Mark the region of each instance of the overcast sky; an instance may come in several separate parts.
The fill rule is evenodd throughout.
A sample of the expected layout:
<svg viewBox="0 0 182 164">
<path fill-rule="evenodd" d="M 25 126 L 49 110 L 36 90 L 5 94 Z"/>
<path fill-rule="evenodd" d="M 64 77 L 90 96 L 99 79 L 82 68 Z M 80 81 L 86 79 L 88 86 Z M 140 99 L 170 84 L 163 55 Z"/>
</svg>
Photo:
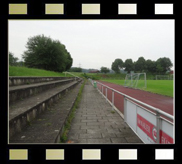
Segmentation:
<svg viewBox="0 0 182 164">
<path fill-rule="evenodd" d="M 73 67 L 78 67 L 79 65 L 83 68 L 92 68 L 99 69 L 103 66 L 110 68 L 112 63 L 116 58 L 120 58 L 124 61 L 127 59 L 131 59 L 135 61 L 142 56 L 146 59 L 156 60 L 161 57 L 166 57 L 170 58 L 174 66 L 174 20 L 9 20 L 9 51 L 13 53 L 17 57 L 21 60 L 21 54 L 26 50 L 25 46 L 27 42 L 29 37 L 43 34 L 46 36 L 50 37 L 54 40 L 58 40 L 65 45 L 67 49 L 70 53 L 73 59 Z"/>
</svg>

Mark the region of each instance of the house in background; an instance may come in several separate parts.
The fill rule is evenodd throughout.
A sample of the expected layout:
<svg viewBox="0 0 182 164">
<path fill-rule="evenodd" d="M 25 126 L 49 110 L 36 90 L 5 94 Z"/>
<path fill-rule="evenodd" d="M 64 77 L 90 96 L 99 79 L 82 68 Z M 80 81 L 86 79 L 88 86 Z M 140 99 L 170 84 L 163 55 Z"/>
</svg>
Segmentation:
<svg viewBox="0 0 182 164">
<path fill-rule="evenodd" d="M 168 73 L 171 75 L 175 74 L 174 73 L 174 71 L 172 70 Z"/>
<path fill-rule="evenodd" d="M 96 69 L 92 69 L 88 71 L 90 72 L 88 73 L 100 73 L 100 71 Z"/>
</svg>

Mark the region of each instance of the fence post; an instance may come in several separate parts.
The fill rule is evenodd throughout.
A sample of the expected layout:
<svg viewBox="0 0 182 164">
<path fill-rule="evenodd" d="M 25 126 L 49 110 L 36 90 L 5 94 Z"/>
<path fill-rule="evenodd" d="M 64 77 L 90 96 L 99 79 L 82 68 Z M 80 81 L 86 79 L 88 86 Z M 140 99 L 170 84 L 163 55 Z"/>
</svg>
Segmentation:
<svg viewBox="0 0 182 164">
<path fill-rule="evenodd" d="M 124 121 L 127 122 L 127 118 L 126 120 L 127 117 L 127 113 L 126 102 L 126 97 L 124 96 L 123 95 L 124 99 L 123 97 L 124 101 Z"/>
<path fill-rule="evenodd" d="M 105 93 L 106 91 L 106 102 L 107 100 L 107 87 L 104 89 L 106 89 Z"/>
<path fill-rule="evenodd" d="M 114 91 L 112 89 L 112 108 L 114 108 Z"/>
<path fill-rule="evenodd" d="M 156 113 L 156 126 L 157 134 L 157 138 L 156 142 L 159 143 L 160 143 L 160 115 L 158 111 Z"/>
</svg>

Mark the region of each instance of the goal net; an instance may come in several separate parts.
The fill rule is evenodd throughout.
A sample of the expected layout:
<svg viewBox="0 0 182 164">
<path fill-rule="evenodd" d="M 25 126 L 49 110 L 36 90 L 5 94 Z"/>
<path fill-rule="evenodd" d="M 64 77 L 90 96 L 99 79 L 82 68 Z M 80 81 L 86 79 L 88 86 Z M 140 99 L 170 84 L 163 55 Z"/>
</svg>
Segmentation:
<svg viewBox="0 0 182 164">
<path fill-rule="evenodd" d="M 170 80 L 170 76 L 168 75 L 156 75 L 156 80 Z"/>
<path fill-rule="evenodd" d="M 126 87 L 130 87 L 134 88 L 143 89 L 147 87 L 146 78 L 146 73 L 132 73 L 134 72 L 127 74 L 125 78 L 125 81 L 124 86 Z"/>
</svg>

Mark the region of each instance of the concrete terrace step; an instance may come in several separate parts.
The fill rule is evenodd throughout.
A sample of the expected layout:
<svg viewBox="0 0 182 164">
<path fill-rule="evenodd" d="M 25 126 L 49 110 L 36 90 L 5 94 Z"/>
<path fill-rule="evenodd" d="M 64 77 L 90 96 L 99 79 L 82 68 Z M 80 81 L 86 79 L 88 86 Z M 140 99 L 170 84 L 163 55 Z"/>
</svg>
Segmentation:
<svg viewBox="0 0 182 164">
<path fill-rule="evenodd" d="M 49 108 L 49 106 L 53 104 L 53 102 L 54 102 L 59 99 L 71 89 L 75 87 L 80 81 L 74 81 L 67 84 L 59 86 L 37 94 L 27 98 L 26 99 L 10 103 L 9 108 L 9 136 L 10 138 L 16 133 L 21 131 L 23 127 L 24 127 L 31 122 L 30 121 L 37 117 L 38 115 L 44 111 Z"/>
<path fill-rule="evenodd" d="M 68 92 L 61 100 L 59 99 L 51 106 L 49 110 L 47 110 L 42 114 L 40 115 L 35 119 L 25 128 L 19 133 L 18 133 L 12 137 L 11 138 L 9 142 L 10 143 L 55 143 L 60 142 L 60 137 L 62 133 L 66 120 L 70 113 L 71 109 L 74 104 L 80 88 L 81 84 L 80 82 L 75 88 Z"/>
<path fill-rule="evenodd" d="M 60 85 L 61 85 L 74 81 L 74 79 L 68 79 L 64 80 L 61 80 L 46 82 L 37 83 L 28 85 L 23 85 L 13 86 L 9 87 L 9 103 L 15 102 L 15 101 L 24 99 L 35 94 L 39 93 L 48 89 L 56 87 Z"/>
<path fill-rule="evenodd" d="M 31 84 L 35 83 L 46 82 L 58 80 L 74 79 L 76 78 L 72 77 L 31 77 L 27 76 L 29 77 L 22 76 L 24 77 L 14 76 L 10 76 L 9 79 L 9 86 L 13 86 L 22 85 Z"/>
</svg>

